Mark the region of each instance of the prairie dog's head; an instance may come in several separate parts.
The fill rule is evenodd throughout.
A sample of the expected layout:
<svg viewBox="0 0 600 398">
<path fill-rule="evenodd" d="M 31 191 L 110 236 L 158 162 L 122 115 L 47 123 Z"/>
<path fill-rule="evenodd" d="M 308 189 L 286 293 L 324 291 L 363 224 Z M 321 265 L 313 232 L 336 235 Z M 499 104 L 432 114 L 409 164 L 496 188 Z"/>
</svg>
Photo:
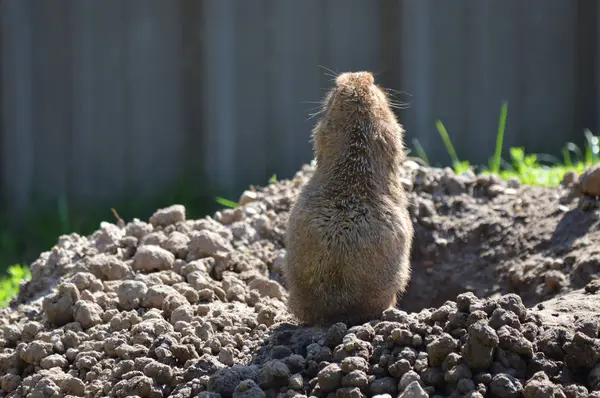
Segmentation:
<svg viewBox="0 0 600 398">
<path fill-rule="evenodd" d="M 372 73 L 365 71 L 359 72 L 348 72 L 338 75 L 335 80 L 335 84 L 326 95 L 323 101 L 322 115 L 313 130 L 313 140 L 318 163 L 328 158 L 335 157 L 350 147 L 360 146 L 372 149 L 378 154 L 393 158 L 392 160 L 402 162 L 404 155 L 403 138 L 404 130 L 393 113 L 387 93 L 383 89 L 376 85 Z"/>
</svg>

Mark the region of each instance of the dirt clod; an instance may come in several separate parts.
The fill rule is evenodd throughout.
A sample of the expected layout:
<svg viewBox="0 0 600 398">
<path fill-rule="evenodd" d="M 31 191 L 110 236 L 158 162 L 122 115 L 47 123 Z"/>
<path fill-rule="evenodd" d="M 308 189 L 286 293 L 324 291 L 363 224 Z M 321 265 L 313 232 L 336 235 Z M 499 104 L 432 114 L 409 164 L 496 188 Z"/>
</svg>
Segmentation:
<svg viewBox="0 0 600 398">
<path fill-rule="evenodd" d="M 587 169 L 581 176 L 579 180 L 580 186 L 580 190 L 582 194 L 594 197 L 600 196 L 600 165 L 596 165 Z"/>
</svg>

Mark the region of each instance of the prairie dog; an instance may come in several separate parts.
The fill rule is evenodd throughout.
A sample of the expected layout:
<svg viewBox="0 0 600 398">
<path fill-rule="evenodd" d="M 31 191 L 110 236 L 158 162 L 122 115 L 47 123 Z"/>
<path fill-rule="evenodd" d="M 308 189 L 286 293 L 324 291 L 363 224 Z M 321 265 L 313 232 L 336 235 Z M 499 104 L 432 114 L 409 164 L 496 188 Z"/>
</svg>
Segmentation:
<svg viewBox="0 0 600 398">
<path fill-rule="evenodd" d="M 374 84 L 374 76 L 369 72 L 346 72 L 336 77 L 334 86 L 324 98 L 321 118 L 312 130 L 312 138 L 317 164 L 314 174 L 302 189 L 290 212 L 286 234 L 287 262 L 284 275 L 290 295 L 288 301 L 289 310 L 300 322 L 316 325 L 328 325 L 339 322 L 355 325 L 379 318 L 384 310 L 396 305 L 397 295 L 403 293 L 411 276 L 410 256 L 414 231 L 407 208 L 407 196 L 400 182 L 399 169 L 406 156 L 403 140 L 404 130 L 393 113 L 386 92 Z"/>
</svg>

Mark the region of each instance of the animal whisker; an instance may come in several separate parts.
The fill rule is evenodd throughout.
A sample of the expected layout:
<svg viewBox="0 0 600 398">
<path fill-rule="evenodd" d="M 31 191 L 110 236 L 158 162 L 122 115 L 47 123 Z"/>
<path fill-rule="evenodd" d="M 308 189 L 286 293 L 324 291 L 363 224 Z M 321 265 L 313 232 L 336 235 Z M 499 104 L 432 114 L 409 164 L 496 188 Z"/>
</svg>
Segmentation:
<svg viewBox="0 0 600 398">
<path fill-rule="evenodd" d="M 324 73 L 325 76 L 332 77 L 334 80 L 338 75 L 339 77 L 339 72 L 336 72 L 331 69 L 326 67 L 322 65 L 317 65 L 321 68 L 325 70 L 325 71 L 330 73 L 331 74 Z"/>
</svg>

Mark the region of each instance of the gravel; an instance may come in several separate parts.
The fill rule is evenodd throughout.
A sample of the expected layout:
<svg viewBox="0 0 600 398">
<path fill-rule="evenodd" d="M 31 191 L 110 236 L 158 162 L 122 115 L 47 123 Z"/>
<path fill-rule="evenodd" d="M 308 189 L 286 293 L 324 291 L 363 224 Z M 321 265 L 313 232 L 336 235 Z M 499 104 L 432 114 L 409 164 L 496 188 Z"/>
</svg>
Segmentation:
<svg viewBox="0 0 600 398">
<path fill-rule="evenodd" d="M 403 184 L 410 189 L 411 213 L 416 228 L 413 281 L 399 308 L 386 310 L 379 319 L 352 328 L 340 322 L 327 328 L 299 326 L 286 310 L 287 294 L 280 272 L 285 265 L 284 237 L 287 213 L 300 187 L 309 179 L 314 166 L 305 165 L 291 180 L 270 183 L 267 187 L 242 193 L 239 208 L 223 210 L 199 220 L 187 220 L 184 206 L 176 205 L 157 210 L 147 221 L 135 219 L 123 226 L 105 222 L 91 236 L 65 235 L 31 265 L 32 281 L 23 284 L 20 295 L 0 313 L 0 396 L 5 397 L 329 397 L 600 397 L 600 283 L 596 278 L 599 268 L 597 191 L 589 185 L 595 175 L 588 170 L 583 191 L 576 175 L 555 190 L 521 186 L 516 181 L 504 182 L 494 176 L 456 175 L 450 170 L 425 168 L 407 161 Z"/>
</svg>

